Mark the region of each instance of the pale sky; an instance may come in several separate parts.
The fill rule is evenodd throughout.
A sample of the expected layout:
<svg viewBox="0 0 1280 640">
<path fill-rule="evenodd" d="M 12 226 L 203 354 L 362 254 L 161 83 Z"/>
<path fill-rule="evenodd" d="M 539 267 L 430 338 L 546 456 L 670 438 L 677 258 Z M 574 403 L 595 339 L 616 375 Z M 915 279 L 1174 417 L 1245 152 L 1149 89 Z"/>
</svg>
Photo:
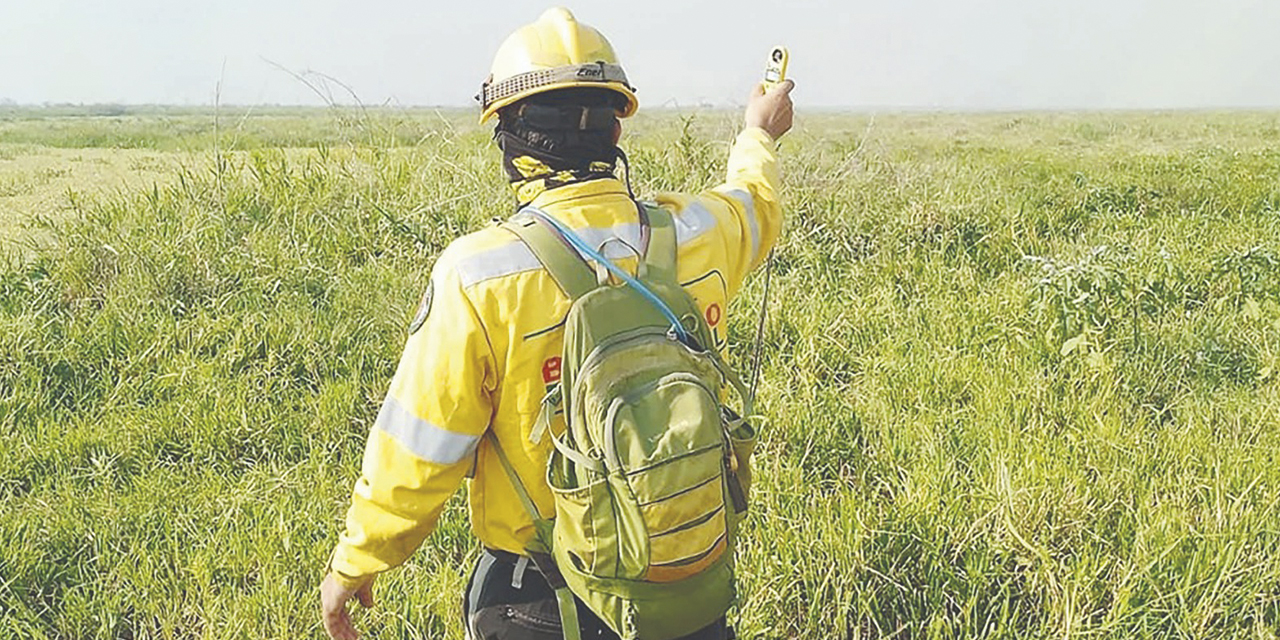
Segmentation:
<svg viewBox="0 0 1280 640">
<path fill-rule="evenodd" d="M 736 105 L 760 75 L 766 53 L 773 44 L 789 45 L 799 107 L 971 109 L 1280 107 L 1280 0 L 822 0 L 709 2 L 696 0 L 567 3 L 581 21 L 601 29 L 616 47 L 644 106 Z M 323 104 L 317 96 L 275 64 L 297 73 L 320 72 L 350 86 L 365 104 L 469 106 L 497 46 L 511 30 L 538 17 L 551 3 L 521 1 L 341 0 L 0 0 L 0 100 L 19 102 L 212 104 L 220 81 L 223 104 Z M 337 99 L 351 101 L 340 87 L 331 85 Z"/>
</svg>

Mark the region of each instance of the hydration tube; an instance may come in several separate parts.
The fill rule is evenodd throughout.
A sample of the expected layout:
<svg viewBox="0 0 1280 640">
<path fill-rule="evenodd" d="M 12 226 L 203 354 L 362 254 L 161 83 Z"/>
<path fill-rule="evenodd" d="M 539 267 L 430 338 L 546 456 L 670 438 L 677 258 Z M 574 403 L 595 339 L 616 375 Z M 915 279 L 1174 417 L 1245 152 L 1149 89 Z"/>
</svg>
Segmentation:
<svg viewBox="0 0 1280 640">
<path fill-rule="evenodd" d="M 546 213 L 532 207 L 526 207 L 525 212 L 550 225 L 576 249 L 585 256 L 605 266 L 609 271 L 634 289 L 655 306 L 672 325 L 672 329 L 680 340 L 688 345 L 690 337 L 680 320 L 665 302 L 640 281 L 623 270 L 602 254 L 588 245 L 584 240 L 573 231 Z M 643 260 L 643 256 L 638 256 L 637 260 Z"/>
</svg>

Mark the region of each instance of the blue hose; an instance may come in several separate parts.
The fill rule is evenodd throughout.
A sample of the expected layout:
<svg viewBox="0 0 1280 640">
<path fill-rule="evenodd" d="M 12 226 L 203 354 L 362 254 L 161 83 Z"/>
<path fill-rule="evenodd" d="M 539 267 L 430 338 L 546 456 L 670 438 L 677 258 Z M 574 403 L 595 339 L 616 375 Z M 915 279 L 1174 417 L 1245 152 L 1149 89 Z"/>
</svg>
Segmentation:
<svg viewBox="0 0 1280 640">
<path fill-rule="evenodd" d="M 546 213 L 534 208 L 530 207 L 525 210 L 530 214 L 549 224 L 575 248 L 585 256 L 602 264 L 612 273 L 643 296 L 657 308 L 672 325 L 672 329 L 682 341 L 688 343 L 690 338 L 682 323 L 666 303 L 641 282 L 616 265 L 601 253 L 591 247 L 573 231 Z M 643 258 L 638 256 L 638 260 Z"/>
</svg>

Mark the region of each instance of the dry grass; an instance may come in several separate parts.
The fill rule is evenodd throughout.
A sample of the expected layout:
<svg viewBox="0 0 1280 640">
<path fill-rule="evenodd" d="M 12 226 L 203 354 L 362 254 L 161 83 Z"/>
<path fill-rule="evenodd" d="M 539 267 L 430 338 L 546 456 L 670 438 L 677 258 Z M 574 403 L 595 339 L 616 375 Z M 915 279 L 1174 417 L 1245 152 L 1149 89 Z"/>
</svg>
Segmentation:
<svg viewBox="0 0 1280 640">
<path fill-rule="evenodd" d="M 163 186 L 174 180 L 179 165 L 192 162 L 188 154 L 131 149 L 86 148 L 71 149 L 9 143 L 0 145 L 0 242 L 30 241 L 42 237 L 37 230 L 59 220 L 70 211 L 74 199 L 97 199 L 136 192 L 157 185 Z"/>
</svg>

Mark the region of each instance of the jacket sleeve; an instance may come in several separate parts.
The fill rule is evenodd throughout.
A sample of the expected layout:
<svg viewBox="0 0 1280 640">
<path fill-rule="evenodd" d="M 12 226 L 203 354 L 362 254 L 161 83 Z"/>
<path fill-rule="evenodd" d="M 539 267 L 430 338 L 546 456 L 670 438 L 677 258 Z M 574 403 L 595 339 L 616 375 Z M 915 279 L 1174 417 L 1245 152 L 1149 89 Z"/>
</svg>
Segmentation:
<svg viewBox="0 0 1280 640">
<path fill-rule="evenodd" d="M 707 208 L 717 217 L 717 227 L 724 230 L 720 236 L 727 245 L 726 252 L 731 273 L 728 277 L 731 297 L 752 270 L 761 265 L 777 241 L 781 229 L 782 215 L 778 195 L 780 188 L 779 161 L 774 140 L 761 128 L 747 128 L 738 135 L 729 155 L 726 181 L 701 197 L 713 200 Z"/>
<path fill-rule="evenodd" d="M 495 360 L 481 321 L 444 252 L 433 271 L 426 319 L 409 337 L 389 391 L 368 438 L 360 477 L 354 488 L 344 531 L 331 559 L 331 570 L 346 586 L 355 587 L 377 573 L 401 564 L 434 528 L 444 504 L 457 489 L 472 465 L 474 450 L 491 421 L 493 393 L 496 387 Z"/>
</svg>

